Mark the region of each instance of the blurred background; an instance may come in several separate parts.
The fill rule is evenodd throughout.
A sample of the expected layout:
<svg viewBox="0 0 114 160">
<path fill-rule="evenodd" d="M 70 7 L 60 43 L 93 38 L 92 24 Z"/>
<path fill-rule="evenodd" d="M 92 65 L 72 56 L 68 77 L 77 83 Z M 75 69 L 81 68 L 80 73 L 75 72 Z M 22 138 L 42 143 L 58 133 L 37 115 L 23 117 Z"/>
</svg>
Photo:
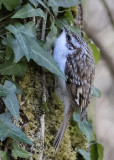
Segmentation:
<svg viewBox="0 0 114 160">
<path fill-rule="evenodd" d="M 94 125 L 95 131 L 97 135 L 98 140 L 104 147 L 104 159 L 102 160 L 114 160 L 114 0 L 89 0 L 87 1 L 86 2 L 86 6 L 84 10 L 84 14 L 85 26 L 86 33 L 92 38 L 101 51 L 101 56 L 100 60 L 96 66 L 95 86 L 101 90 L 102 95 L 100 99 L 96 99 L 96 108 L 94 108 L 94 114 L 95 112 L 94 121 Z"/>
</svg>

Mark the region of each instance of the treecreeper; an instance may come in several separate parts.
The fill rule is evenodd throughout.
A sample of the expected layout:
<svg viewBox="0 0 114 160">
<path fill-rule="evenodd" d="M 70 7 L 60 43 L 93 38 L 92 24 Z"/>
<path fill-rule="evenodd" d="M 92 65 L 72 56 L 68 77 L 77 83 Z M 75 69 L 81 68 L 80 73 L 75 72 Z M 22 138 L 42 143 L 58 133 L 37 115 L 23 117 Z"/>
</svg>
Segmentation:
<svg viewBox="0 0 114 160">
<path fill-rule="evenodd" d="M 58 38 L 56 42 L 53 54 L 54 59 L 57 63 L 60 69 L 64 74 L 65 75 L 67 80 L 66 81 L 62 78 L 60 77 L 56 77 L 56 86 L 57 92 L 63 101 L 64 103 L 64 109 L 63 120 L 56 136 L 54 142 L 54 146 L 56 151 L 57 151 L 60 145 L 65 131 L 70 118 L 74 112 L 75 108 L 79 108 L 81 122 L 85 119 L 87 120 L 88 119 L 87 114 L 87 107 L 90 102 L 91 97 L 92 93 L 93 82 L 95 73 L 95 65 L 93 56 L 88 47 L 84 39 L 77 34 L 69 30 L 63 25 L 64 27 L 63 31 L 59 37 Z"/>
</svg>

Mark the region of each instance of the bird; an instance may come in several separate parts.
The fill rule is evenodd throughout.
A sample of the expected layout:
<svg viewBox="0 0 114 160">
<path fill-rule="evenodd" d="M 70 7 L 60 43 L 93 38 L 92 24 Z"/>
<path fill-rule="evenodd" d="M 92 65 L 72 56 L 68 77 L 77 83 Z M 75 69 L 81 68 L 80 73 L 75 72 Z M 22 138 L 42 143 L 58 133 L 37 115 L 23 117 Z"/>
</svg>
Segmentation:
<svg viewBox="0 0 114 160">
<path fill-rule="evenodd" d="M 57 63 L 60 69 L 66 77 L 66 80 L 58 76 L 56 78 L 56 89 L 58 94 L 63 101 L 64 103 L 64 107 L 63 120 L 56 136 L 54 140 L 54 141 L 53 145 L 56 151 L 57 151 L 60 145 L 69 120 L 73 114 L 74 110 L 78 107 L 80 114 L 80 120 L 83 121 L 84 119 L 88 120 L 87 113 L 87 107 L 90 102 L 90 101 L 92 94 L 92 90 L 95 72 L 95 65 L 94 58 L 92 52 L 88 49 L 88 45 L 86 43 L 83 38 L 76 33 L 72 31 L 67 29 L 65 25 L 62 23 L 63 27 L 63 31 L 57 39 L 55 45 L 53 53 L 53 57 L 54 59 Z"/>
</svg>

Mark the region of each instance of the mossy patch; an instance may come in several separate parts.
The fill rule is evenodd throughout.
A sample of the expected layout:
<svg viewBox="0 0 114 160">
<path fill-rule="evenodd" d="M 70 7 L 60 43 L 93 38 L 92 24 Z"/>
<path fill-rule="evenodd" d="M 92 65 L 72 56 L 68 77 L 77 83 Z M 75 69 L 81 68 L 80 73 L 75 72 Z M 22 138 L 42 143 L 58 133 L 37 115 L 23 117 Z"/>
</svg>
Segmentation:
<svg viewBox="0 0 114 160">
<path fill-rule="evenodd" d="M 74 160 L 76 159 L 77 151 L 78 148 L 85 148 L 86 146 L 86 140 L 84 136 L 79 130 L 77 123 L 72 120 L 70 122 L 67 128 L 60 147 L 57 153 L 55 153 L 55 149 L 53 147 L 53 142 L 55 137 L 57 133 L 63 118 L 64 106 L 63 102 L 61 100 L 57 95 L 55 90 L 54 81 L 54 76 L 46 71 L 46 85 L 45 83 L 48 92 L 47 97 L 47 102 L 43 103 L 43 88 L 42 86 L 43 82 L 41 79 L 43 74 L 35 73 L 33 69 L 29 69 L 29 70 L 24 78 L 20 83 L 22 88 L 23 95 L 20 99 L 20 121 L 22 125 L 21 126 L 25 125 L 24 130 L 24 131 L 29 138 L 33 141 L 34 145 L 33 147 L 27 145 L 26 148 L 29 151 L 33 153 L 33 159 L 38 160 L 39 155 L 42 150 L 43 150 L 43 157 L 47 157 L 48 160 Z M 40 123 L 40 118 L 39 118 L 41 114 L 45 114 L 45 133 L 44 146 L 43 148 L 43 143 L 41 138 Z"/>
</svg>

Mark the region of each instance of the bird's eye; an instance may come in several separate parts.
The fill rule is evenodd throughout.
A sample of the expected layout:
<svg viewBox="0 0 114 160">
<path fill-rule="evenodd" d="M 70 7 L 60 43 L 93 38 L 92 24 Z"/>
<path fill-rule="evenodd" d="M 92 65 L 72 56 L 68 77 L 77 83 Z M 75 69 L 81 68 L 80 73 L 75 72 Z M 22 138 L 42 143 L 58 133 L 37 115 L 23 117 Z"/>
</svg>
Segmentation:
<svg viewBox="0 0 114 160">
<path fill-rule="evenodd" d="M 70 35 L 67 35 L 67 40 L 70 41 L 71 39 Z"/>
</svg>

